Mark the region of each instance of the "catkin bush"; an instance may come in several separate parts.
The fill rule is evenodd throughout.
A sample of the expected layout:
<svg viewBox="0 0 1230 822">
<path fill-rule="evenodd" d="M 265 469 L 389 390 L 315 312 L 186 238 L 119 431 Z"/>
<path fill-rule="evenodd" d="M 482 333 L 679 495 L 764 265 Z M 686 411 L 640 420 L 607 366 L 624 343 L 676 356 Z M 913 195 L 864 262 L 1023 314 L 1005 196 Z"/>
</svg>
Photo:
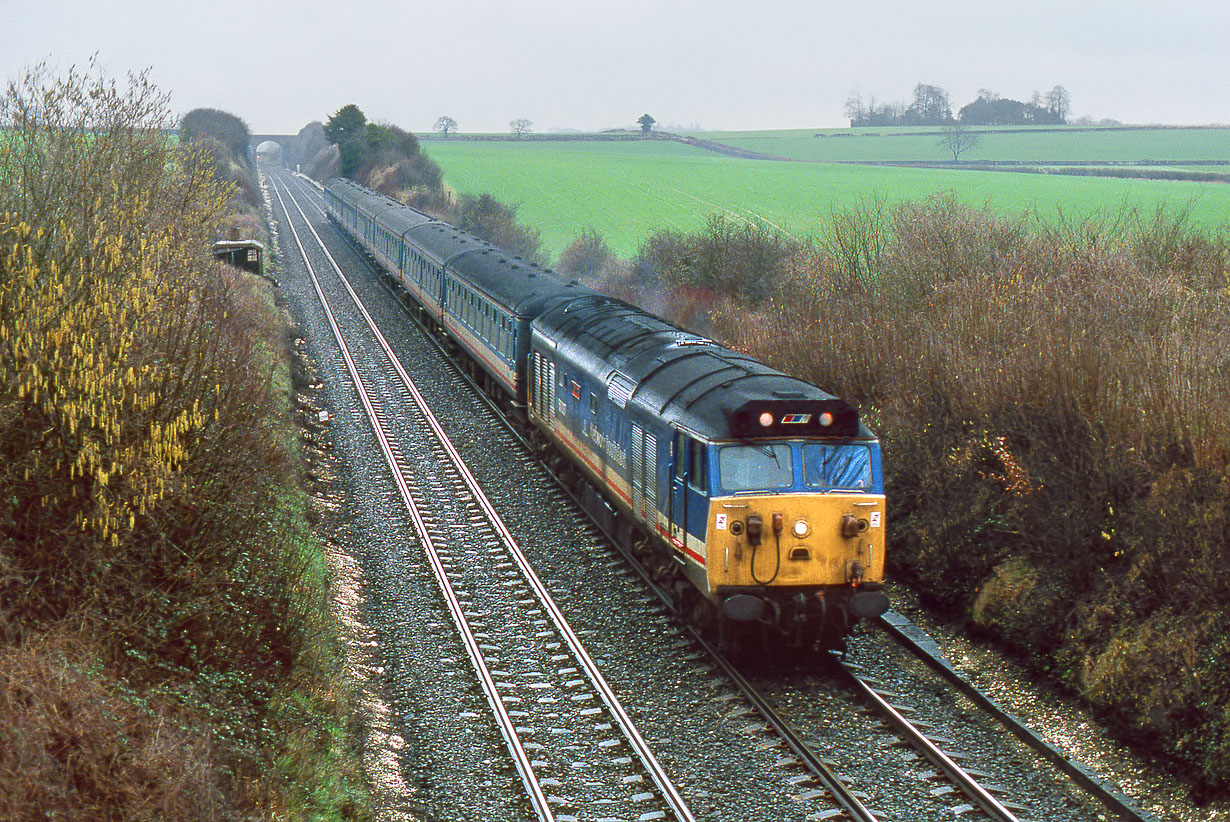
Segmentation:
<svg viewBox="0 0 1230 822">
<path fill-rule="evenodd" d="M 281 350 L 278 319 L 244 272 L 212 262 L 207 254 L 233 189 L 217 180 L 212 156 L 169 139 L 166 98 L 138 74 L 123 87 L 92 69 L 56 79 L 40 66 L 10 85 L 0 104 L 0 491 L 0 816 L 7 818 L 225 819 L 269 815 L 335 815 L 334 794 L 279 782 L 285 743 L 300 722 L 338 720 L 326 590 L 317 559 L 305 551 L 287 421 L 288 398 L 273 385 Z"/>
</svg>

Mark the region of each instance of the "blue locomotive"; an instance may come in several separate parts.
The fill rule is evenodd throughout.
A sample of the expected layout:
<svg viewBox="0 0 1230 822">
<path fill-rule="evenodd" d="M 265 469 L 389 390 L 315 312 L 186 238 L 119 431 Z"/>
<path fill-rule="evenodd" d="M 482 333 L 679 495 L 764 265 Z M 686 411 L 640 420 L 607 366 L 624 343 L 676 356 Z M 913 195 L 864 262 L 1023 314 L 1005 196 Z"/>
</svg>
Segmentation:
<svg viewBox="0 0 1230 822">
<path fill-rule="evenodd" d="M 885 503 L 879 442 L 851 406 L 821 390 L 619 300 L 607 297 L 347 180 L 338 179 L 326 188 L 327 213 L 405 289 L 421 312 L 443 332 L 480 382 L 524 418 L 547 459 L 573 480 L 585 507 L 648 566 L 684 613 L 730 643 L 767 633 L 796 646 L 836 647 L 858 620 L 884 613 Z"/>
</svg>

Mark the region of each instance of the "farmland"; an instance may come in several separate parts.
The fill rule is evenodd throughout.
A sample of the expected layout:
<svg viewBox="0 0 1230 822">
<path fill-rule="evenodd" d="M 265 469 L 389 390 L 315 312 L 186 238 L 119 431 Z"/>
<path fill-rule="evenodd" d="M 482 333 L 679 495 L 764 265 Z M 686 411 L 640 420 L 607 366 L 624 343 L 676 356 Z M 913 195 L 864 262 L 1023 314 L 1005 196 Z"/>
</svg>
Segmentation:
<svg viewBox="0 0 1230 822">
<path fill-rule="evenodd" d="M 442 166 L 447 184 L 457 191 L 471 194 L 488 193 L 518 208 L 520 219 L 541 231 L 546 250 L 555 255 L 586 228 L 596 228 L 620 256 L 631 257 L 645 238 L 660 229 L 696 230 L 714 213 L 765 221 L 793 237 L 810 236 L 836 210 L 877 199 L 895 202 L 951 191 L 967 203 L 1009 213 L 1033 210 L 1047 218 L 1119 211 L 1125 205 L 1151 212 L 1160 206 L 1189 209 L 1195 224 L 1218 228 L 1230 220 L 1230 186 L 1212 183 L 1117 179 L 938 168 L 909 168 L 848 164 L 859 162 L 906 162 L 944 159 L 933 134 L 893 134 L 893 129 L 875 129 L 879 137 L 814 137 L 815 132 L 706 133 L 704 138 L 766 153 L 813 161 L 791 163 L 731 158 L 673 142 L 505 141 L 432 140 L 425 149 Z M 1122 163 L 1150 160 L 1159 168 L 1170 168 L 1168 161 L 1182 161 L 1184 170 L 1230 171 L 1222 162 L 1230 158 L 1230 129 L 1159 129 L 1155 130 L 1005 130 L 985 134 L 975 159 L 1055 164 L 1065 161 Z"/>
</svg>

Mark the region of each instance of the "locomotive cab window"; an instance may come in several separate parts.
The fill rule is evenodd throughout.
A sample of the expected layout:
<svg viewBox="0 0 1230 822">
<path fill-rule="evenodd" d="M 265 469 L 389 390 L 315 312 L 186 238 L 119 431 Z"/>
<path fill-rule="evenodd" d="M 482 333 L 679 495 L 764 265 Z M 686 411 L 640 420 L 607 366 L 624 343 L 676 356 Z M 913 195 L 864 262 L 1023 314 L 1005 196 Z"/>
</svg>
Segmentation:
<svg viewBox="0 0 1230 822">
<path fill-rule="evenodd" d="M 689 447 L 690 451 L 688 479 L 690 487 L 707 494 L 707 454 L 704 444 L 695 440 L 689 440 Z"/>
<path fill-rule="evenodd" d="M 787 488 L 793 485 L 794 475 L 792 448 L 784 443 L 757 444 L 724 446 L 718 450 L 718 470 L 721 486 L 727 492 L 734 493 L 745 491 Z"/>
<path fill-rule="evenodd" d="M 836 445 L 821 443 L 804 444 L 802 451 L 805 483 L 811 488 L 818 490 L 859 490 L 871 488 L 873 481 L 870 450 L 867 446 L 850 444 Z"/>
<path fill-rule="evenodd" d="M 702 493 L 708 494 L 707 465 L 706 449 L 705 445 L 682 432 L 676 432 L 674 444 L 674 474 L 677 480 L 682 480 L 686 477 L 688 485 L 693 489 Z"/>
</svg>

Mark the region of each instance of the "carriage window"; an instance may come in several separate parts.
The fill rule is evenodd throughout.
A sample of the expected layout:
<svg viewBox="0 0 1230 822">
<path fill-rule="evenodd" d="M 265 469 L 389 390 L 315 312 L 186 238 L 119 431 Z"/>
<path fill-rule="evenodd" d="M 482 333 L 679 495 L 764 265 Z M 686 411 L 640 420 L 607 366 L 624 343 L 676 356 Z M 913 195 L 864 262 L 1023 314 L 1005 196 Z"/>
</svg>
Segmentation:
<svg viewBox="0 0 1230 822">
<path fill-rule="evenodd" d="M 589 403 L 590 411 L 592 415 L 597 415 L 597 398 L 596 394 L 592 393 L 589 396 Z"/>
</svg>

